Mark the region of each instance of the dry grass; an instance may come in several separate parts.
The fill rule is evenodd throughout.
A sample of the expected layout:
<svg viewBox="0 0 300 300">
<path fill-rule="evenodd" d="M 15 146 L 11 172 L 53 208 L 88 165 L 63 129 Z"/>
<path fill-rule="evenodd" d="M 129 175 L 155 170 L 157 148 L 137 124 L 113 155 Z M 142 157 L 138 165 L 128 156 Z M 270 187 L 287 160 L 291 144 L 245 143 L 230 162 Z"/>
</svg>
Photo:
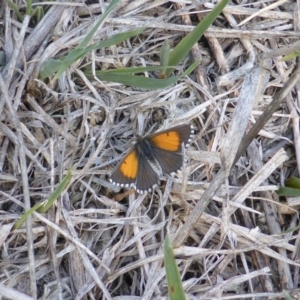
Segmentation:
<svg viewBox="0 0 300 300">
<path fill-rule="evenodd" d="M 144 0 L 140 1 L 124 1 L 106 21 L 95 37 L 97 41 L 123 31 L 142 26 L 147 27 L 144 33 L 121 44 L 92 53 L 74 65 L 56 82 L 40 82 L 37 77 L 42 61 L 68 53 L 84 38 L 88 27 L 107 4 L 53 3 L 38 28 L 27 19 L 21 24 L 3 1 L 0 12 L 0 44 L 6 55 L 7 63 L 0 76 L 0 134 L 0 213 L 1 219 L 0 242 L 2 256 L 0 266 L 0 299 L 168 299 L 162 247 L 167 231 L 173 236 L 176 255 L 187 299 L 281 299 L 284 291 L 299 298 L 299 230 L 281 233 L 298 225 L 298 207 L 287 206 L 274 192 L 292 173 L 299 177 L 299 82 L 299 71 L 294 60 L 283 62 L 280 57 L 299 47 L 300 9 L 296 1 L 243 1 L 243 5 L 229 5 L 176 72 L 180 72 L 200 57 L 202 62 L 192 75 L 163 90 L 146 91 L 110 82 L 89 81 L 83 71 L 84 66 L 91 64 L 97 69 L 158 65 L 160 48 L 166 39 L 173 48 L 213 5 L 196 0 L 191 4 Z M 111 169 L 130 145 L 134 134 L 147 132 L 191 122 L 197 130 L 192 145 L 186 152 L 188 162 L 175 178 L 162 177 L 160 189 L 149 195 L 130 194 L 110 184 L 108 180 Z M 67 191 L 46 214 L 33 213 L 21 229 L 12 230 L 13 225 L 28 208 L 48 197 L 74 163 L 78 165 Z M 244 135 L 270 106 L 272 99 L 280 99 L 270 117 L 262 115 L 263 124 L 251 139 L 246 153 Z M 235 162 L 238 150 L 242 156 Z"/>
</svg>

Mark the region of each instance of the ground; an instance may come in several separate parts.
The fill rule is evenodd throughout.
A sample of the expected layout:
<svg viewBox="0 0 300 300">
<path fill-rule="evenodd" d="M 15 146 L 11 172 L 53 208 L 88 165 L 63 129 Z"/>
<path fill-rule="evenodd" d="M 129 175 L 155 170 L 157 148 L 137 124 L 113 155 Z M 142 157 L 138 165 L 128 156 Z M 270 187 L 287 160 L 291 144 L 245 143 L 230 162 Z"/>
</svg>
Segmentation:
<svg viewBox="0 0 300 300">
<path fill-rule="evenodd" d="M 133 81 L 132 74 L 124 74 L 121 81 L 94 76 L 95 72 L 133 67 L 159 67 L 165 40 L 172 51 L 215 6 L 215 1 L 121 1 L 109 14 L 93 36 L 91 44 L 107 40 L 119 34 L 142 28 L 140 32 L 112 45 L 89 51 L 70 64 L 60 76 L 41 76 L 46 61 L 62 59 L 79 45 L 108 6 L 111 1 L 46 2 L 32 5 L 36 13 L 30 17 L 26 16 L 24 1 L 2 2 L 0 9 L 0 146 L 0 244 L 1 248 L 0 273 L 0 295 L 7 299 L 168 299 L 168 293 L 163 256 L 163 243 L 168 232 L 171 236 L 175 255 L 187 299 L 293 299 L 299 299 L 299 269 L 298 200 L 278 196 L 275 191 L 291 176 L 299 176 L 299 74 L 298 57 L 282 58 L 300 48 L 300 5 L 294 1 L 231 1 L 170 75 L 179 78 L 165 87 L 154 85 L 164 82 L 159 69 L 139 72 Z M 173 176 L 161 173 L 159 186 L 150 193 L 141 194 L 115 186 L 109 180 L 111 172 L 126 152 L 130 150 L 137 135 L 144 135 L 183 124 L 191 124 L 195 130 L 189 147 L 184 152 L 183 168 Z M 30 214 L 17 230 L 14 226 L 26 211 L 49 198 L 66 176 L 70 177 L 54 203 L 44 214 L 38 210 Z M 201 63 L 188 75 L 180 77 L 198 59 Z M 143 80 L 153 86 L 148 88 L 140 87 Z"/>
</svg>

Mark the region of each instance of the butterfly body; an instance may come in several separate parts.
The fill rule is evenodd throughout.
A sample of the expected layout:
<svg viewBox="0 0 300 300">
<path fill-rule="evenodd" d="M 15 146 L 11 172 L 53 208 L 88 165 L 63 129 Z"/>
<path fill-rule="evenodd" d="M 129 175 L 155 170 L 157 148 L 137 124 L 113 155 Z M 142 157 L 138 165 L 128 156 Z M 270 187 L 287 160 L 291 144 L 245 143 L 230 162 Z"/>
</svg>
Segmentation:
<svg viewBox="0 0 300 300">
<path fill-rule="evenodd" d="M 143 138 L 139 138 L 135 145 L 131 148 L 112 173 L 110 181 L 119 187 L 135 188 L 138 193 L 150 192 L 157 184 L 159 180 L 159 177 L 152 167 L 150 162 L 157 163 L 160 167 L 161 171 L 166 174 L 170 174 L 177 171 L 182 167 L 183 161 L 183 157 L 181 152 L 182 142 L 187 148 L 193 134 L 193 128 L 189 125 L 181 125 L 157 133 L 151 134 Z"/>
</svg>

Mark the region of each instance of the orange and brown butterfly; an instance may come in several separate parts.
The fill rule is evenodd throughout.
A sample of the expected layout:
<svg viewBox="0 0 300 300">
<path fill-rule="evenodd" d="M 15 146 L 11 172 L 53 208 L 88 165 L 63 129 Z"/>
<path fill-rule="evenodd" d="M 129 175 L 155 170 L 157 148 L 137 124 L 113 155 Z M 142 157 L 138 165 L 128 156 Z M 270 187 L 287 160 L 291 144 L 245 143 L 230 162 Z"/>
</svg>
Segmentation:
<svg viewBox="0 0 300 300">
<path fill-rule="evenodd" d="M 152 191 L 157 185 L 159 180 L 159 176 L 150 165 L 149 161 L 158 163 L 161 169 L 164 174 L 171 174 L 181 169 L 183 163 L 182 146 L 182 142 L 187 147 L 188 147 L 194 132 L 192 126 L 188 124 L 184 125 L 181 125 L 159 132 L 148 135 L 143 138 L 139 138 L 135 145 L 131 148 L 125 156 L 112 172 L 110 180 L 111 182 L 120 187 L 133 188 L 139 193 L 146 193 Z"/>
</svg>

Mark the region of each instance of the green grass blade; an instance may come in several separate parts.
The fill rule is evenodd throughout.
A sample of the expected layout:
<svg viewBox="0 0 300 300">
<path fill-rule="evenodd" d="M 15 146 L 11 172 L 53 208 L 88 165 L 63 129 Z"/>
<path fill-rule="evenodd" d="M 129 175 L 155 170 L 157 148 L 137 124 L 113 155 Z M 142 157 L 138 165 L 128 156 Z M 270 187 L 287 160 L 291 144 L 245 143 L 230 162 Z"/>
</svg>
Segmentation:
<svg viewBox="0 0 300 300">
<path fill-rule="evenodd" d="M 107 47 L 120 43 L 129 38 L 137 35 L 143 32 L 146 28 L 138 28 L 131 31 L 126 32 L 118 34 L 104 41 L 99 42 L 92 45 L 86 48 L 78 48 L 78 47 L 71 51 L 69 53 L 67 56 L 60 60 L 54 60 L 52 59 L 47 61 L 42 65 L 41 70 L 39 75 L 39 79 L 43 80 L 44 79 L 51 76 L 52 74 L 56 73 L 55 78 L 53 79 L 59 78 L 64 71 L 77 60 L 84 56 L 89 52 L 96 49 Z"/>
<path fill-rule="evenodd" d="M 107 17 L 118 4 L 121 1 L 119 0 L 112 0 L 105 12 L 103 13 L 94 26 L 91 30 L 82 41 L 78 46 L 78 48 L 85 48 L 92 40 L 94 35 Z"/>
<path fill-rule="evenodd" d="M 168 65 L 173 66 L 177 66 L 184 57 L 188 54 L 191 49 L 195 44 L 201 37 L 218 16 L 222 11 L 227 4 L 228 4 L 229 0 L 221 0 L 209 14 L 192 30 L 189 34 L 185 36 L 173 50 L 170 54 L 170 56 Z M 171 69 L 167 69 L 166 74 L 168 77 L 172 71 Z"/>
<path fill-rule="evenodd" d="M 295 231 L 300 229 L 300 224 L 298 225 L 297 226 L 284 231 L 281 231 L 280 234 L 276 234 L 278 235 L 285 234 L 293 233 Z"/>
<path fill-rule="evenodd" d="M 91 45 L 86 48 L 85 47 L 86 51 L 87 52 L 101 48 L 108 47 L 118 44 L 130 38 L 138 35 L 142 33 L 146 28 L 145 27 L 139 28 L 130 31 L 117 34 L 112 37 L 107 39 L 107 40 L 96 43 Z"/>
<path fill-rule="evenodd" d="M 168 65 L 170 53 L 170 47 L 167 41 L 165 40 L 161 48 L 160 55 L 160 65 L 165 68 L 160 71 L 159 78 L 165 78 L 166 76 L 166 70 Z"/>
<path fill-rule="evenodd" d="M 175 83 L 179 78 L 180 77 L 172 77 L 164 79 L 149 78 L 141 76 L 134 75 L 114 74 L 99 74 L 101 75 L 97 76 L 100 80 L 115 82 L 129 86 L 148 89 L 152 90 L 164 88 Z"/>
<path fill-rule="evenodd" d="M 281 60 L 284 61 L 292 60 L 296 58 L 298 56 L 300 56 L 300 50 L 296 50 L 289 54 L 284 56 Z"/>
<path fill-rule="evenodd" d="M 285 181 L 285 186 L 288 187 L 293 188 L 300 189 L 300 179 L 296 177 L 293 176 L 291 177 Z"/>
<path fill-rule="evenodd" d="M 24 18 L 22 14 L 20 12 L 17 5 L 12 1 L 11 0 L 7 0 L 7 3 L 9 6 L 15 13 L 19 19 L 19 20 L 23 22 Z"/>
<path fill-rule="evenodd" d="M 295 298 L 291 296 L 288 292 L 289 291 L 283 290 L 282 292 L 284 297 L 285 297 L 286 300 L 291 300 L 295 299 Z"/>
<path fill-rule="evenodd" d="M 27 1 L 26 10 L 26 15 L 30 15 L 32 11 L 32 0 L 27 0 L 26 3 Z"/>
<path fill-rule="evenodd" d="M 63 192 L 69 183 L 73 174 L 74 169 L 75 171 L 76 165 L 70 169 L 57 187 L 49 197 L 46 202 L 46 204 L 41 207 L 39 207 L 37 211 L 41 213 L 45 213 L 53 204 L 57 199 Z"/>
<path fill-rule="evenodd" d="M 33 207 L 24 213 L 18 222 L 15 224 L 14 229 L 18 229 L 22 224 L 28 217 L 30 215 L 34 212 L 37 211 L 41 213 L 45 213 L 53 204 L 55 201 L 62 193 L 65 189 L 68 184 L 69 183 L 76 166 L 73 166 L 68 172 L 61 182 L 47 200 L 40 203 L 38 203 Z"/>
<path fill-rule="evenodd" d="M 63 72 L 79 58 L 82 57 L 85 52 L 85 49 L 79 49 L 77 48 L 69 52 L 69 54 L 65 57 L 61 59 L 57 60 L 53 59 L 49 59 L 48 61 L 44 62 L 41 68 L 39 75 L 39 79 L 43 80 L 44 79 L 51 76 L 55 73 L 56 73 L 54 79 L 59 78 Z"/>
<path fill-rule="evenodd" d="M 171 241 L 169 235 L 167 235 L 164 244 L 164 261 L 165 265 L 167 282 L 168 286 L 168 291 L 170 300 L 184 300 L 186 299 L 181 280 L 180 275 L 177 264 L 175 259 Z"/>
<path fill-rule="evenodd" d="M 181 78 L 191 73 L 199 63 L 199 61 L 194 62 L 184 73 L 179 76 L 175 76 L 163 79 L 149 78 L 142 76 L 133 75 L 127 74 L 125 70 L 123 70 L 124 74 L 118 74 L 110 72 L 105 73 L 102 71 L 96 72 L 96 76 L 101 80 L 116 82 L 129 86 L 148 89 L 152 90 L 164 88 L 169 86 L 177 82 Z"/>
<path fill-rule="evenodd" d="M 294 197 L 299 197 L 300 195 L 300 189 L 287 187 L 280 187 L 276 192 L 279 196 Z"/>
<path fill-rule="evenodd" d="M 97 21 L 93 28 L 88 32 L 86 36 L 82 41 L 74 50 L 70 51 L 68 55 L 64 58 L 60 60 L 60 68 L 55 72 L 57 72 L 53 79 L 54 80 L 55 80 L 60 77 L 65 70 L 72 64 L 77 60 L 82 57 L 88 52 L 86 51 L 92 51 L 89 49 L 85 49 L 92 40 L 94 35 L 98 29 L 102 24 L 106 18 L 117 5 L 120 1 L 121 0 L 113 0 L 110 4 L 106 10 Z M 42 79 L 47 78 L 43 76 L 49 75 L 47 77 L 52 75 L 54 73 L 49 74 L 48 68 L 50 64 L 44 63 L 42 67 L 42 71 L 40 73 L 39 78 Z M 55 69 L 53 67 L 49 69 Z"/>
<path fill-rule="evenodd" d="M 39 79 L 42 80 L 46 78 L 51 76 L 51 75 L 55 73 L 59 70 L 61 66 L 61 62 L 60 60 L 50 59 L 43 63 L 43 64 L 40 71 L 39 75 Z"/>
<path fill-rule="evenodd" d="M 24 213 L 21 217 L 16 223 L 13 228 L 14 230 L 18 229 L 27 218 L 40 207 L 44 204 L 45 201 L 44 201 L 40 203 L 38 203 L 33 207 Z"/>
<path fill-rule="evenodd" d="M 36 17 L 37 22 L 36 20 L 36 22 L 39 23 L 44 16 L 44 11 L 42 7 L 40 6 L 36 7 L 31 13 L 31 18 Z"/>
<path fill-rule="evenodd" d="M 133 67 L 123 68 L 113 69 L 101 71 L 102 70 L 96 71 L 97 76 L 98 75 L 113 74 L 138 74 L 146 72 L 150 72 L 155 71 L 162 70 L 165 68 L 161 66 L 150 66 L 148 67 Z M 85 70 L 85 75 L 89 77 L 94 75 L 93 74 L 92 71 L 91 72 L 89 68 L 86 72 Z"/>
<path fill-rule="evenodd" d="M 295 197 L 299 197 L 300 195 L 300 179 L 296 177 L 293 176 L 291 177 L 285 181 L 285 187 L 280 187 L 280 188 L 276 193 L 280 196 Z"/>
</svg>

